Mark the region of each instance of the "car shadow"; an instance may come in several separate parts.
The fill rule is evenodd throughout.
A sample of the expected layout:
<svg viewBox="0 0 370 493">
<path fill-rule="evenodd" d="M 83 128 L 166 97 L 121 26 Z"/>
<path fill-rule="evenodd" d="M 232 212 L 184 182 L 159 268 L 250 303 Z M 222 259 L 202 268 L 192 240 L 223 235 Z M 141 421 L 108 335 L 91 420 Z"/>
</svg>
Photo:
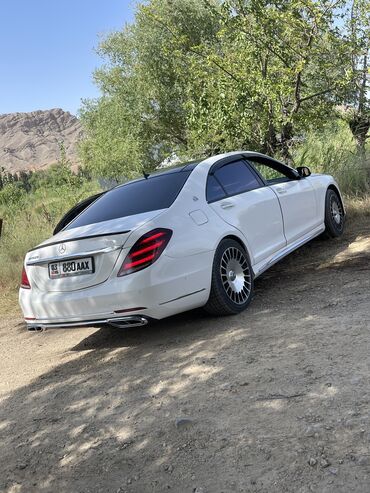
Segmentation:
<svg viewBox="0 0 370 493">
<path fill-rule="evenodd" d="M 342 238 L 327 239 L 322 236 L 316 238 L 280 261 L 256 279 L 254 298 L 250 306 L 246 312 L 228 317 L 212 317 L 201 308 L 156 321 L 151 321 L 147 326 L 121 329 L 105 325 L 70 349 L 76 352 L 82 351 L 142 346 L 158 346 L 175 343 L 177 334 L 202 337 L 206 336 L 208 331 L 218 331 L 245 323 L 245 318 L 250 311 L 251 314 L 269 308 L 269 300 L 282 288 L 288 290 L 289 286 L 281 286 L 284 282 L 288 283 L 290 278 L 297 276 L 298 271 L 303 285 L 307 276 L 315 275 L 316 270 L 324 263 L 328 262 L 341 252 L 346 250 L 349 244 L 354 241 L 358 233 L 348 228 Z"/>
<path fill-rule="evenodd" d="M 140 327 L 131 327 L 119 328 L 108 326 L 103 326 L 73 347 L 70 351 L 80 351 L 106 349 L 111 349 L 123 347 L 129 347 L 145 345 L 161 345 L 161 343 L 168 343 L 175 342 L 178 331 L 181 331 L 181 335 L 187 334 L 191 336 L 195 333 L 200 333 L 199 324 L 205 323 L 202 328 L 207 329 L 207 323 L 211 324 L 212 322 L 209 316 L 201 309 L 197 309 L 183 313 L 161 320 L 153 320 L 147 325 Z"/>
</svg>

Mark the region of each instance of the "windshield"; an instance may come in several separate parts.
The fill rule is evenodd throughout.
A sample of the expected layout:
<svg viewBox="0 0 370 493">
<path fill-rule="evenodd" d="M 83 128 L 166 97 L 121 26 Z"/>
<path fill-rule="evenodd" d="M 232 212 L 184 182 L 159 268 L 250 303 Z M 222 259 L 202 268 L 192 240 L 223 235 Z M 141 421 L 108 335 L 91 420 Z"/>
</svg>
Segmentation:
<svg viewBox="0 0 370 493">
<path fill-rule="evenodd" d="M 133 215 L 167 208 L 171 206 L 185 183 L 192 170 L 188 171 L 180 171 L 154 175 L 148 178 L 128 183 L 115 188 L 101 196 L 87 208 L 68 225 L 65 230 L 109 220 Z"/>
</svg>

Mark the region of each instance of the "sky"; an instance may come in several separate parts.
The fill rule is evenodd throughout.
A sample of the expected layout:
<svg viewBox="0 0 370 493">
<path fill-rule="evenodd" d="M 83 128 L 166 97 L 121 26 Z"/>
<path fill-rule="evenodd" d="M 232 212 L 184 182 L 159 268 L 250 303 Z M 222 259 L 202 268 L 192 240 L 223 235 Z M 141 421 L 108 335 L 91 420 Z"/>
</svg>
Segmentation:
<svg viewBox="0 0 370 493">
<path fill-rule="evenodd" d="M 76 114 L 81 105 L 81 99 L 97 97 L 99 93 L 92 80 L 92 72 L 103 62 L 94 50 L 98 46 L 99 38 L 123 27 L 124 23 L 133 21 L 134 11 L 134 0 L 0 0 L 0 113 L 25 112 L 41 109 L 61 108 Z"/>
</svg>

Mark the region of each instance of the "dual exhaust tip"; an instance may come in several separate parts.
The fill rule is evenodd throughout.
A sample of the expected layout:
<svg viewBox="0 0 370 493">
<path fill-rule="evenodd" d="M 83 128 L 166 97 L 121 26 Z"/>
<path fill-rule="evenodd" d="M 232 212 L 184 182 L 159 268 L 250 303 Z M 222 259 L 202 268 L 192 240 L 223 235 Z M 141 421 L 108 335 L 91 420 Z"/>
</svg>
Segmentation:
<svg viewBox="0 0 370 493">
<path fill-rule="evenodd" d="M 119 328 L 136 327 L 143 326 L 148 324 L 148 319 L 142 316 L 136 316 L 135 315 L 131 316 L 125 317 L 121 319 L 111 319 L 106 322 L 111 326 Z"/>
</svg>

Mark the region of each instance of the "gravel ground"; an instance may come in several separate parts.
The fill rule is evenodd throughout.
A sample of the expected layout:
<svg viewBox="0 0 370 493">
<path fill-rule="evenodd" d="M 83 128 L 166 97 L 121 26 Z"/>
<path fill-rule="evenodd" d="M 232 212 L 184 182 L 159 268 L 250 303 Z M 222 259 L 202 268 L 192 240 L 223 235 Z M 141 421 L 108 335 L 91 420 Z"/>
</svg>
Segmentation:
<svg viewBox="0 0 370 493">
<path fill-rule="evenodd" d="M 370 488 L 370 385 L 369 381 L 370 313 L 370 220 L 365 218 L 348 223 L 344 237 L 333 241 L 315 240 L 275 266 L 256 281 L 255 299 L 244 314 L 227 318 L 208 318 L 200 311 L 190 312 L 146 327 L 127 330 L 87 328 L 28 333 L 19 315 L 0 320 L 0 491 L 9 493 L 58 492 L 146 493 L 170 491 L 183 493 L 260 492 L 368 492 Z"/>
</svg>

